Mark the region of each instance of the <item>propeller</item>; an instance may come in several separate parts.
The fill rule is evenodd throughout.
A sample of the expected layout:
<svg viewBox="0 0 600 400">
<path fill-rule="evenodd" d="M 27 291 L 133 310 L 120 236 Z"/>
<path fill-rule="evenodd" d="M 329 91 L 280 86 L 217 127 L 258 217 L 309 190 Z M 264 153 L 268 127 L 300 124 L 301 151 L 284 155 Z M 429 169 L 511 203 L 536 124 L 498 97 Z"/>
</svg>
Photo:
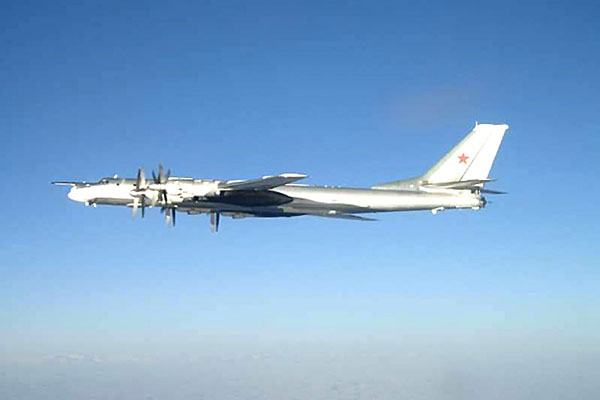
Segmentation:
<svg viewBox="0 0 600 400">
<path fill-rule="evenodd" d="M 146 182 L 144 170 L 141 168 L 139 168 L 138 171 L 136 183 L 136 190 L 145 189 L 146 187 Z"/>
<path fill-rule="evenodd" d="M 137 210 L 141 202 L 141 218 L 143 219 L 145 216 L 145 205 L 146 207 L 145 200 L 145 195 L 140 198 L 134 197 L 133 205 L 132 210 L 132 218 L 136 219 L 135 218 L 137 213 Z"/>
<path fill-rule="evenodd" d="M 136 217 L 138 207 L 141 201 L 141 215 L 143 220 L 145 213 L 145 196 L 147 187 L 146 186 L 146 181 L 144 172 L 142 168 L 139 168 L 135 185 L 135 189 L 130 193 L 134 198 L 132 210 L 132 218 Z"/>
<path fill-rule="evenodd" d="M 137 213 L 138 205 L 139 201 L 137 197 L 134 197 L 133 201 L 132 212 L 132 219 L 135 219 Z"/>
<path fill-rule="evenodd" d="M 158 177 L 155 173 L 153 169 L 152 174 L 154 182 L 154 183 L 159 184 L 163 184 L 167 183 L 171 173 L 170 169 L 165 173 L 164 169 L 161 163 L 159 163 L 158 170 Z"/>
<path fill-rule="evenodd" d="M 167 192 L 164 188 L 163 190 L 160 190 L 159 193 L 160 200 L 161 200 L 166 204 L 168 204 Z"/>
<path fill-rule="evenodd" d="M 161 209 L 161 213 L 165 213 L 165 222 L 166 226 L 170 227 L 174 227 L 176 224 L 176 209 L 173 207 L 162 207 Z"/>
<path fill-rule="evenodd" d="M 149 183 L 146 179 L 145 174 L 143 169 L 139 167 L 134 189 L 130 193 L 133 198 L 132 213 L 132 218 L 135 218 L 138 208 L 141 208 L 141 213 L 144 219 L 147 200 L 149 198 L 151 206 L 155 206 L 159 201 L 161 204 L 161 212 L 165 213 L 166 223 L 169 226 L 175 226 L 175 207 L 169 206 L 169 201 L 166 186 L 168 182 L 171 172 L 170 170 L 165 171 L 161 163 L 158 164 L 158 175 L 152 170 L 152 181 Z"/>
<path fill-rule="evenodd" d="M 211 212 L 210 215 L 210 220 L 211 232 L 213 233 L 218 232 L 219 225 L 220 219 L 220 213 L 218 212 Z"/>
<path fill-rule="evenodd" d="M 167 183 L 171 173 L 170 169 L 165 172 L 163 167 L 161 163 L 159 163 L 158 170 L 158 175 L 155 174 L 154 170 L 152 171 L 152 175 L 154 182 L 154 184 L 159 185 L 163 185 Z M 162 201 L 165 205 L 168 204 L 167 190 L 161 187 L 158 191 L 158 199 L 154 199 L 154 205 L 156 201 Z"/>
</svg>

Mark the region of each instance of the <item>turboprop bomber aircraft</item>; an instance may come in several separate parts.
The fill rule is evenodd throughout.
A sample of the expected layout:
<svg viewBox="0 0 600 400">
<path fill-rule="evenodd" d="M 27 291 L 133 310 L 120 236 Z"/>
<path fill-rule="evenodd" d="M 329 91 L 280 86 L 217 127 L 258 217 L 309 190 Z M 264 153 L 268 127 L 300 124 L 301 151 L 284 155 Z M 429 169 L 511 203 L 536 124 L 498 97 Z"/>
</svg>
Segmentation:
<svg viewBox="0 0 600 400">
<path fill-rule="evenodd" d="M 374 220 L 358 214 L 400 211 L 431 210 L 433 214 L 446 209 L 482 209 L 487 204 L 484 193 L 497 194 L 504 193 L 483 188 L 485 184 L 492 181 L 488 175 L 508 125 L 477 124 L 471 132 L 422 176 L 374 185 L 370 188 L 349 188 L 295 184 L 308 175 L 288 173 L 247 180 L 214 180 L 174 177 L 159 164 L 158 175 L 152 171 L 151 179 L 146 178 L 144 170 L 140 168 L 136 178 L 109 177 L 93 183 L 87 182 L 59 181 L 52 184 L 72 186 L 67 196 L 72 200 L 88 205 L 117 205 L 130 207 L 134 218 L 139 208 L 143 219 L 146 207 L 159 207 L 165 215 L 167 225 L 174 226 L 176 213 L 199 214 L 209 214 L 212 233 L 218 230 L 221 215 L 234 218 L 259 217 L 291 217 L 304 215 L 364 221 Z"/>
</svg>

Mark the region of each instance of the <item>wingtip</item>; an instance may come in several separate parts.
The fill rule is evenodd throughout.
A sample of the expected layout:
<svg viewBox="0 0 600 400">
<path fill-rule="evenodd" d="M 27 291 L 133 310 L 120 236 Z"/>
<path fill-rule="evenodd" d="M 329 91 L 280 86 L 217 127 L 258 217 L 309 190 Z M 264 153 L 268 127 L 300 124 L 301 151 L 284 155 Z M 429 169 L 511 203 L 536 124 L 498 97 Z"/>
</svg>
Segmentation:
<svg viewBox="0 0 600 400">
<path fill-rule="evenodd" d="M 508 192 L 502 191 L 493 190 L 489 189 L 481 189 L 481 191 L 479 192 L 486 194 L 492 194 L 501 195 L 508 194 Z"/>
<path fill-rule="evenodd" d="M 281 176 L 285 178 L 297 178 L 302 179 L 308 177 L 308 175 L 299 173 L 284 173 L 279 176 Z"/>
</svg>

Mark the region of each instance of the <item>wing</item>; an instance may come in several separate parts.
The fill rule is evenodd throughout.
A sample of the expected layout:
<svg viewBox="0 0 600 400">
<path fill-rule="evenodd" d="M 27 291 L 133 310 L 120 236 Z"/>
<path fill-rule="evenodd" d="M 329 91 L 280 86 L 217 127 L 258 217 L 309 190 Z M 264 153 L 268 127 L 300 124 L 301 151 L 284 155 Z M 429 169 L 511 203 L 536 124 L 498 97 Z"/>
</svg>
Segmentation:
<svg viewBox="0 0 600 400">
<path fill-rule="evenodd" d="M 303 212 L 305 215 L 322 217 L 331 218 L 351 220 L 364 221 L 377 221 L 376 219 L 363 217 L 358 215 L 345 213 L 334 211 L 326 211 L 324 212 Z"/>
<path fill-rule="evenodd" d="M 219 184 L 219 190 L 242 190 L 246 191 L 251 190 L 268 190 L 306 178 L 308 175 L 292 173 L 286 173 L 281 175 L 269 176 L 265 176 L 261 178 L 249 180 L 237 180 L 227 181 Z"/>
</svg>

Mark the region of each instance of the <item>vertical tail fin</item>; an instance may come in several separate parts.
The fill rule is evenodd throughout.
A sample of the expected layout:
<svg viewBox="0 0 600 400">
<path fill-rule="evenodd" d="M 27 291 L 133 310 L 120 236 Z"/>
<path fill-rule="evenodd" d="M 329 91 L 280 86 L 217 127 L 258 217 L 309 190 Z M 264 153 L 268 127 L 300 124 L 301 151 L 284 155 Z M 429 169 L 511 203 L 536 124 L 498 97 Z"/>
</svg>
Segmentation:
<svg viewBox="0 0 600 400">
<path fill-rule="evenodd" d="M 474 129 L 422 176 L 385 183 L 371 186 L 375 189 L 392 190 L 414 190 L 420 186 L 430 184 L 441 187 L 458 189 L 475 185 L 482 186 L 482 181 L 487 179 L 502 140 L 509 125 L 477 124 Z M 462 186 L 459 182 L 465 182 Z"/>
<path fill-rule="evenodd" d="M 474 180 L 484 180 L 488 178 L 488 175 L 508 125 L 478 124 L 472 131 L 420 178 L 429 183 L 437 183 L 454 182 Z"/>
</svg>

